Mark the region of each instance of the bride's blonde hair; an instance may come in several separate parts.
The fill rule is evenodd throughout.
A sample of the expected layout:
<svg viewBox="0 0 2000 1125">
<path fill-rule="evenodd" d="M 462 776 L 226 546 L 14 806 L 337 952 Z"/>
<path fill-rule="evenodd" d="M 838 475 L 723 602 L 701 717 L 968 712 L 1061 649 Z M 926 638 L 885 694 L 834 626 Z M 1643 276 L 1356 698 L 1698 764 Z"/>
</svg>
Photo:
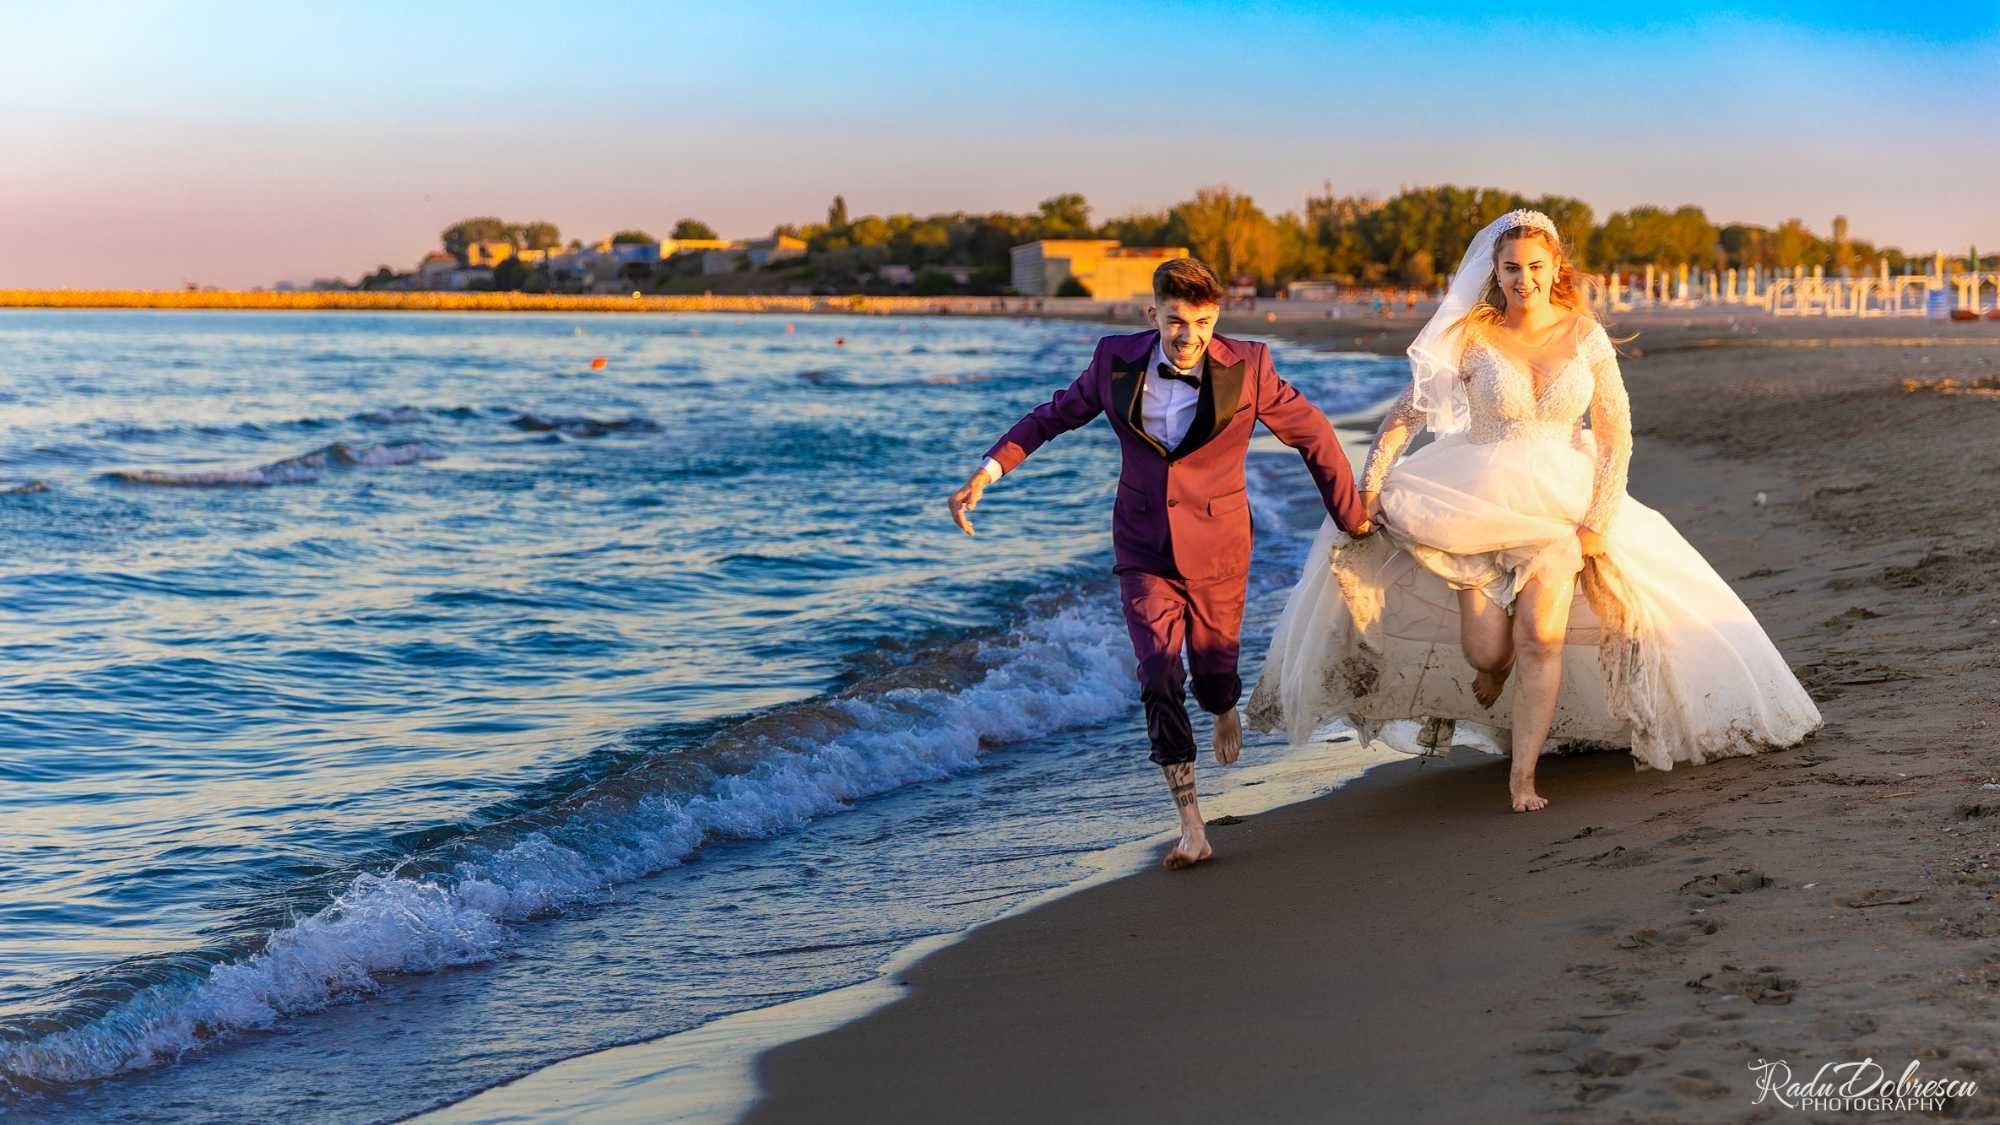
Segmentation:
<svg viewBox="0 0 2000 1125">
<path fill-rule="evenodd" d="M 1455 333 L 1474 327 L 1499 323 L 1504 317 L 1505 297 L 1497 276 L 1498 257 L 1510 242 L 1526 239 L 1538 241 L 1550 251 L 1557 265 L 1556 277 L 1550 288 L 1550 303 L 1568 309 L 1587 320 L 1596 320 L 1591 307 L 1600 289 L 1596 279 L 1577 270 L 1555 233 L 1540 226 L 1524 224 L 1508 228 L 1499 235 L 1495 242 L 1489 282 L 1477 303 L 1451 327 Z"/>
</svg>

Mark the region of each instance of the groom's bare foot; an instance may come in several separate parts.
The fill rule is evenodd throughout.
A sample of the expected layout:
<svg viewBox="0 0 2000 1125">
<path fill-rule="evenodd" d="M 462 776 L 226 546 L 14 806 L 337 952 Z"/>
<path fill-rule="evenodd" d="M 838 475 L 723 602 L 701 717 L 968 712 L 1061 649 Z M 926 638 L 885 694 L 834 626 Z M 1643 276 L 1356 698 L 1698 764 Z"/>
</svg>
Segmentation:
<svg viewBox="0 0 2000 1125">
<path fill-rule="evenodd" d="M 1238 758 L 1242 745 L 1242 726 L 1237 710 L 1233 706 L 1227 711 L 1215 714 L 1212 750 L 1215 760 L 1222 765 L 1232 765 Z"/>
<path fill-rule="evenodd" d="M 1184 869 L 1212 858 L 1213 852 L 1206 839 L 1204 832 L 1183 830 L 1179 840 L 1175 846 L 1163 859 L 1163 866 L 1170 870 Z"/>
<path fill-rule="evenodd" d="M 1476 673 L 1472 687 L 1475 698 L 1483 708 L 1491 708 L 1500 696 L 1511 672 L 1511 665 L 1498 672 L 1480 671 Z"/>
<path fill-rule="evenodd" d="M 1536 792 L 1532 775 L 1525 776 L 1510 771 L 1509 785 L 1512 810 L 1517 812 L 1539 811 L 1549 804 L 1548 800 L 1542 797 Z"/>
</svg>

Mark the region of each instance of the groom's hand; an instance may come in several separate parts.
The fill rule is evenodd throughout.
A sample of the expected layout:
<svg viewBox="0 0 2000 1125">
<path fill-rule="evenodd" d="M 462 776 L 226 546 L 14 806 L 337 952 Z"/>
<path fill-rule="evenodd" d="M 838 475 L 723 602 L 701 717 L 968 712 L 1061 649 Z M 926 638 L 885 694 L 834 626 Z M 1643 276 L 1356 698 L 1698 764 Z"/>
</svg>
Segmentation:
<svg viewBox="0 0 2000 1125">
<path fill-rule="evenodd" d="M 987 469 L 983 466 L 969 478 L 966 484 L 953 493 L 948 502 L 948 509 L 953 520 L 966 535 L 971 536 L 976 534 L 967 514 L 976 507 L 985 489 L 990 482 Z"/>
</svg>

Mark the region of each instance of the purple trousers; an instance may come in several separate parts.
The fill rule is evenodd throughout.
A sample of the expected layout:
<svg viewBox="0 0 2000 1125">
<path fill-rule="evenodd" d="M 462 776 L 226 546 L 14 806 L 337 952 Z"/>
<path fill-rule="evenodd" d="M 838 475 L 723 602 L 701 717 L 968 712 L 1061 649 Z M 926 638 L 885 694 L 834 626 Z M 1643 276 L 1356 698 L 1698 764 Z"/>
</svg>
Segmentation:
<svg viewBox="0 0 2000 1125">
<path fill-rule="evenodd" d="M 1194 580 L 1127 569 L 1119 574 L 1121 601 L 1135 656 L 1153 761 L 1162 765 L 1193 761 L 1197 753 L 1185 700 L 1187 671 L 1182 662 L 1182 649 L 1186 647 L 1196 701 L 1204 710 L 1218 714 L 1235 706 L 1243 688 L 1237 670 L 1241 624 L 1247 592 L 1247 575 L 1242 573 L 1214 579 Z"/>
</svg>

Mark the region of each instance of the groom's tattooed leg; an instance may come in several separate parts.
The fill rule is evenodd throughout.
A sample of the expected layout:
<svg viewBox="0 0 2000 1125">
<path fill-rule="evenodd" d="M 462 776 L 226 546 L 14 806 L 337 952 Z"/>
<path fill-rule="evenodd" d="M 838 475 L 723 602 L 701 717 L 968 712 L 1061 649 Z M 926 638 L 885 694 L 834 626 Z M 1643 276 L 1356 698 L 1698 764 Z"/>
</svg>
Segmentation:
<svg viewBox="0 0 2000 1125">
<path fill-rule="evenodd" d="M 1197 800 L 1195 767 L 1192 762 L 1177 762 L 1161 766 L 1172 793 L 1180 823 L 1180 840 L 1163 859 L 1163 865 L 1170 869 L 1184 868 L 1210 859 L 1213 853 L 1207 841 Z"/>
</svg>

